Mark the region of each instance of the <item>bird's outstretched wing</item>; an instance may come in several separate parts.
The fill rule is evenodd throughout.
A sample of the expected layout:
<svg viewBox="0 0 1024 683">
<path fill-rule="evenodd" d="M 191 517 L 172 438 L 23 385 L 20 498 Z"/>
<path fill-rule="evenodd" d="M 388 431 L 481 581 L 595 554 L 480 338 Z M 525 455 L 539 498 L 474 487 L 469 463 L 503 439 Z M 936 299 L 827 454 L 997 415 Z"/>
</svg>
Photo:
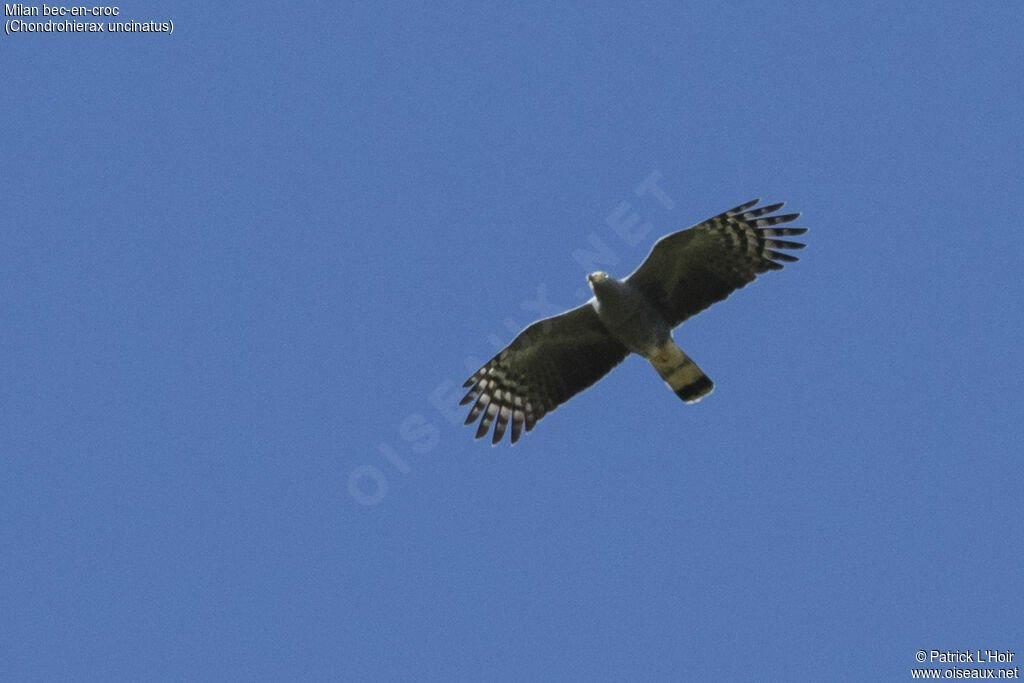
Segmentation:
<svg viewBox="0 0 1024 683">
<path fill-rule="evenodd" d="M 628 283 L 638 287 L 661 312 L 673 327 L 754 280 L 757 274 L 783 268 L 782 262 L 797 261 L 796 257 L 776 249 L 801 249 L 805 244 L 774 238 L 803 234 L 805 228 L 776 228 L 770 227 L 795 220 L 800 213 L 770 216 L 765 215 L 782 209 L 782 202 L 753 209 L 760 200 L 753 200 L 685 230 L 665 236 L 656 242 L 647 258 L 627 279 Z"/>
<path fill-rule="evenodd" d="M 465 423 L 470 424 L 483 413 L 475 438 L 485 436 L 493 420 L 495 425 L 492 443 L 497 444 L 502 438 L 511 420 L 511 443 L 517 442 L 524 425 L 529 432 L 537 420 L 601 378 L 626 357 L 628 350 L 607 332 L 590 302 L 564 313 L 535 322 L 519 334 L 510 344 L 470 377 L 463 386 L 471 388 L 460 404 L 476 400 Z"/>
</svg>

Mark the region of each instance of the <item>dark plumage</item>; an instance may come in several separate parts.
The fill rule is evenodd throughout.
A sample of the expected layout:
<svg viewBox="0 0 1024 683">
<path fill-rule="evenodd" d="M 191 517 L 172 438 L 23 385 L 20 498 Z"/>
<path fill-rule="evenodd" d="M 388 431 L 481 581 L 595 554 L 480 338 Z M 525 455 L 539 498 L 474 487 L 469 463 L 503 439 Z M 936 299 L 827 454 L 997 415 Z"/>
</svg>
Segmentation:
<svg viewBox="0 0 1024 683">
<path fill-rule="evenodd" d="M 711 391 L 713 383 L 672 340 L 670 329 L 754 280 L 757 274 L 783 268 L 783 262 L 795 262 L 798 258 L 779 249 L 801 249 L 805 244 L 775 238 L 804 234 L 807 229 L 772 227 L 795 220 L 800 214 L 768 215 L 782 208 L 782 202 L 753 209 L 759 200 L 754 200 L 686 229 L 660 238 L 642 264 L 621 282 L 600 271 L 587 276 L 595 296 L 584 305 L 532 324 L 464 383 L 469 389 L 461 404 L 475 401 L 465 423 L 469 425 L 483 414 L 475 436 L 480 439 L 494 423 L 493 444 L 499 443 L 511 423 L 511 442 L 516 443 L 524 427 L 529 432 L 540 418 L 605 375 L 632 351 L 648 358 L 672 390 L 687 402 L 697 401 Z"/>
</svg>

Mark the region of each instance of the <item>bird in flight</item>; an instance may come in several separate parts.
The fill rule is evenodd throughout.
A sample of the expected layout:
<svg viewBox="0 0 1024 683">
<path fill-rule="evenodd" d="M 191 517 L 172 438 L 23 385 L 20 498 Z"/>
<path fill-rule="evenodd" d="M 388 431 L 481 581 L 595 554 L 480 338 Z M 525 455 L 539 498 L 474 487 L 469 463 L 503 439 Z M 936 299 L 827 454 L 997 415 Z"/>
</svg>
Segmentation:
<svg viewBox="0 0 1024 683">
<path fill-rule="evenodd" d="M 782 262 L 795 262 L 798 258 L 779 249 L 802 249 L 805 244 L 776 238 L 804 234 L 806 228 L 772 227 L 795 220 L 800 213 L 770 215 L 783 207 L 783 202 L 754 208 L 761 200 L 753 200 L 691 227 L 660 238 L 642 264 L 622 281 L 599 270 L 586 276 L 594 296 L 581 306 L 531 324 L 463 384 L 470 389 L 459 405 L 475 401 L 465 422 L 469 425 L 482 415 L 475 438 L 482 438 L 494 423 L 492 445 L 501 441 L 510 423 L 512 444 L 518 440 L 524 427 L 529 432 L 540 419 L 576 394 L 594 384 L 632 352 L 644 356 L 678 397 L 690 404 L 712 392 L 713 382 L 676 344 L 671 333 L 676 326 L 754 280 L 757 274 L 783 268 Z"/>
</svg>

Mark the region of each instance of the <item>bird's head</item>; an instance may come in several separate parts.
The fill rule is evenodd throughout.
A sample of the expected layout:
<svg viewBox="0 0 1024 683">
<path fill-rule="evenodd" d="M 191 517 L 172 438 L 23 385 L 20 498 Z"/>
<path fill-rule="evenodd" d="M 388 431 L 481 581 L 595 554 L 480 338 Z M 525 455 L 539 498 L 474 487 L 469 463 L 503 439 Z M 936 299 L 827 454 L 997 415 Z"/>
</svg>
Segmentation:
<svg viewBox="0 0 1024 683">
<path fill-rule="evenodd" d="M 609 277 L 607 273 L 603 271 L 597 271 L 587 275 L 588 283 L 592 290 L 593 290 L 596 284 L 601 282 L 605 280 Z"/>
</svg>

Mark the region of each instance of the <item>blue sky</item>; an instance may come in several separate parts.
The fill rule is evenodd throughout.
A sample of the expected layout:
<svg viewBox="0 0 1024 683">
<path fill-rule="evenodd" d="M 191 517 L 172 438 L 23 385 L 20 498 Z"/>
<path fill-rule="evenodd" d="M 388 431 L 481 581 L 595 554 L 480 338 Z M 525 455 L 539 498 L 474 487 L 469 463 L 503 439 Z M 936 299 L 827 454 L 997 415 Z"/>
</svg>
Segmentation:
<svg viewBox="0 0 1024 683">
<path fill-rule="evenodd" d="M 174 35 L 3 35 L 2 108 L 0 511 L 0 677 L 5 679 L 408 680 L 908 680 L 917 650 L 1024 650 L 1021 303 L 1019 199 L 1022 178 L 1021 5 L 765 3 L 529 6 L 228 3 L 159 2 L 121 6 L 122 19 L 174 20 Z M 603 241 L 618 277 L 638 266 L 655 239 L 755 197 L 787 203 L 809 230 L 801 262 L 766 276 L 677 329 L 675 338 L 717 384 L 700 405 L 684 406 L 638 357 L 547 417 L 517 444 L 493 448 L 462 426 L 455 386 L 546 306 L 576 306 L 586 285 L 578 254 Z M 640 244 L 627 244 L 608 225 L 612 215 L 633 216 L 651 226 Z M 636 190 L 652 174 L 670 202 Z"/>
</svg>

